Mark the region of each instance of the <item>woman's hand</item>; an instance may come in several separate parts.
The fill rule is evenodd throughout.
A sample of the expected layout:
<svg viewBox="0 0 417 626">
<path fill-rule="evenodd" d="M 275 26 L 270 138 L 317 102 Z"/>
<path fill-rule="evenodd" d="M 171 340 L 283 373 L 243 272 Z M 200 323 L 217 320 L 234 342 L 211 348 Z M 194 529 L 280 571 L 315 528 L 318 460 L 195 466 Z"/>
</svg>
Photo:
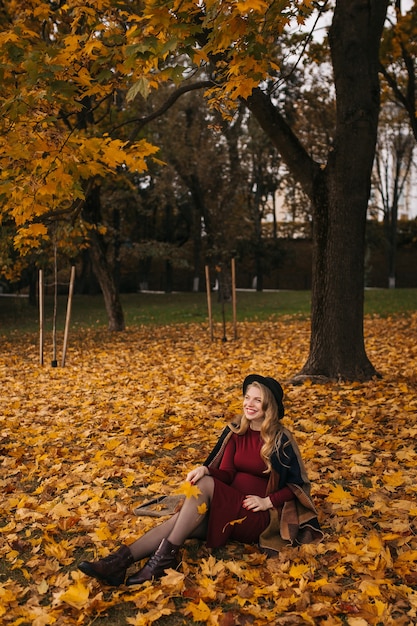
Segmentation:
<svg viewBox="0 0 417 626">
<path fill-rule="evenodd" d="M 253 495 L 249 495 L 245 497 L 243 503 L 243 507 L 250 510 L 255 511 L 253 512 L 264 511 L 273 508 L 273 504 L 268 496 L 264 498 L 257 496 Z"/>
<path fill-rule="evenodd" d="M 188 473 L 186 477 L 186 481 L 193 483 L 191 484 L 196 484 L 202 477 L 209 474 L 209 469 L 205 466 L 199 466 Z"/>
</svg>

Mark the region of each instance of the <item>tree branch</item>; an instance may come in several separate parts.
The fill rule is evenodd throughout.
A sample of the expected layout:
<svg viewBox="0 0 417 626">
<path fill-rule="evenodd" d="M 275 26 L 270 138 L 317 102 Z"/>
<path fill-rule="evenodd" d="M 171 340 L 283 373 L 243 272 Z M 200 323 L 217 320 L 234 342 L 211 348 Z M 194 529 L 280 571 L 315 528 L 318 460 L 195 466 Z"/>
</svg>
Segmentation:
<svg viewBox="0 0 417 626">
<path fill-rule="evenodd" d="M 253 115 L 263 129 L 271 139 L 273 143 L 282 156 L 287 166 L 294 176 L 301 184 L 305 193 L 312 199 L 314 198 L 314 184 L 317 177 L 321 172 L 320 165 L 311 158 L 299 140 L 282 115 L 272 102 L 269 96 L 263 92 L 260 88 L 256 88 L 246 100 L 246 104 Z"/>
<path fill-rule="evenodd" d="M 417 142 L 417 123 L 415 106 L 414 95 L 415 84 L 414 75 L 407 72 L 409 79 L 407 89 L 407 96 L 403 94 L 397 82 L 396 78 L 389 74 L 386 68 L 380 63 L 379 69 L 392 91 L 396 100 L 403 106 L 408 115 L 413 134 Z"/>
<path fill-rule="evenodd" d="M 212 87 L 214 83 L 210 80 L 205 80 L 183 85 L 176 89 L 163 104 L 163 105 L 149 115 L 142 117 L 130 119 L 114 127 L 113 130 L 116 130 L 124 126 L 131 124 L 135 124 L 135 126 L 132 130 L 129 137 L 129 141 L 134 141 L 137 135 L 145 125 L 162 115 L 184 94 L 194 90 Z"/>
</svg>

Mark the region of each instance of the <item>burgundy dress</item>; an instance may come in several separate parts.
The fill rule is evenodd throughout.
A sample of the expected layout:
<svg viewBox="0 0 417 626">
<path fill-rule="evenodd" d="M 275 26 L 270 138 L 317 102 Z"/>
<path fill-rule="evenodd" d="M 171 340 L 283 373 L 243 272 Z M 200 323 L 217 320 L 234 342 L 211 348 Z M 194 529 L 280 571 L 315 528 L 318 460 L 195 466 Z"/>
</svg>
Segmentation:
<svg viewBox="0 0 417 626">
<path fill-rule="evenodd" d="M 207 547 L 219 547 L 231 540 L 247 543 L 257 543 L 260 535 L 270 523 L 270 516 L 268 510 L 256 512 L 244 508 L 242 503 L 247 495 L 255 495 L 265 497 L 269 477 L 269 473 L 264 473 L 266 466 L 260 455 L 262 444 L 259 431 L 254 431 L 249 428 L 244 435 L 233 434 L 226 446 L 219 468 L 209 468 L 210 475 L 214 478 L 215 487 L 209 513 L 207 540 Z M 280 503 L 280 494 L 284 501 L 294 497 L 291 491 L 287 488 L 270 496 L 273 504 Z"/>
</svg>

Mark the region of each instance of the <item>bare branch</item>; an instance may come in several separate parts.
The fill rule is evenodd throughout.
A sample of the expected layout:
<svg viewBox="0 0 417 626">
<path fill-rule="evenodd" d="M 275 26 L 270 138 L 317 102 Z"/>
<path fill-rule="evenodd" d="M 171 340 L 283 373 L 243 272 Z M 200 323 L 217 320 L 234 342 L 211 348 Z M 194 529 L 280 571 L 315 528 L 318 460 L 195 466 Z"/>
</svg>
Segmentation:
<svg viewBox="0 0 417 626">
<path fill-rule="evenodd" d="M 134 141 L 137 135 L 145 125 L 162 115 L 173 106 L 173 105 L 182 95 L 191 91 L 212 87 L 213 86 L 213 82 L 209 80 L 205 80 L 187 84 L 185 84 L 175 90 L 164 103 L 163 105 L 149 115 L 142 117 L 130 119 L 114 127 L 113 131 L 130 124 L 135 124 L 135 126 L 132 130 L 129 137 L 129 141 Z"/>
</svg>

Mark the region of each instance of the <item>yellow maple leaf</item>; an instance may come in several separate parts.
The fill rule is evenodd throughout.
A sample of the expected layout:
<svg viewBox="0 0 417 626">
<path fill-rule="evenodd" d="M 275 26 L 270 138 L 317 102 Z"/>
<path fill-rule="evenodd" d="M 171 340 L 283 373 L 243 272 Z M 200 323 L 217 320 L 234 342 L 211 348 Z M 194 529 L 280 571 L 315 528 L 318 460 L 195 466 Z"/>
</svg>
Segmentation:
<svg viewBox="0 0 417 626">
<path fill-rule="evenodd" d="M 327 496 L 327 500 L 332 503 L 339 504 L 343 506 L 349 507 L 354 503 L 354 499 L 352 495 L 347 491 L 346 492 L 342 486 L 339 484 L 331 488 L 331 493 Z"/>
<path fill-rule="evenodd" d="M 389 474 L 385 474 L 383 477 L 383 481 L 386 487 L 387 488 L 391 490 L 403 485 L 404 483 L 404 476 L 402 471 L 398 471 Z"/>
<path fill-rule="evenodd" d="M 44 548 L 45 554 L 52 557 L 56 558 L 58 561 L 62 561 L 66 558 L 68 554 L 68 550 L 66 546 L 62 542 L 58 543 L 55 542 L 51 539 L 49 539 Z"/>
<path fill-rule="evenodd" d="M 408 550 L 398 555 L 398 561 L 407 561 L 409 562 L 413 561 L 417 561 L 417 550 Z"/>
<path fill-rule="evenodd" d="M 89 596 L 89 590 L 79 579 L 75 584 L 71 585 L 60 597 L 60 600 L 64 602 L 77 609 L 81 609 L 87 603 Z"/>
<path fill-rule="evenodd" d="M 297 579 L 302 578 L 305 573 L 310 570 L 310 566 L 305 564 L 300 563 L 302 564 L 293 564 L 290 569 L 289 574 L 291 578 Z"/>
<path fill-rule="evenodd" d="M 366 593 L 366 595 L 373 597 L 380 596 L 381 594 L 380 590 L 379 585 L 374 582 L 370 580 L 364 580 L 360 583 L 359 587 L 362 592 Z"/>
<path fill-rule="evenodd" d="M 107 450 L 112 451 L 116 449 L 120 444 L 121 443 L 120 440 L 116 439 L 117 438 L 114 438 L 107 440 L 105 443 Z"/>
<path fill-rule="evenodd" d="M 202 559 L 201 564 L 201 571 L 204 576 L 210 577 L 217 576 L 224 571 L 225 566 L 223 561 L 216 560 L 211 554 L 208 559 Z"/>
<path fill-rule="evenodd" d="M 126 623 L 132 626 L 147 626 L 152 623 L 157 621 L 160 617 L 168 615 L 172 613 L 171 609 L 167 608 L 153 608 L 146 612 L 145 614 L 141 613 L 132 618 L 127 618 Z"/>
<path fill-rule="evenodd" d="M 42 595 L 43 595 L 48 592 L 49 588 L 49 586 L 48 582 L 44 579 L 38 584 L 36 588 L 39 594 Z"/>
<path fill-rule="evenodd" d="M 185 576 L 182 572 L 178 572 L 178 571 L 171 568 L 165 571 L 165 575 L 161 578 L 161 584 L 164 585 L 177 587 L 184 582 Z"/>
<path fill-rule="evenodd" d="M 206 622 L 209 620 L 211 614 L 211 610 L 206 603 L 200 600 L 199 604 L 191 603 L 188 606 L 185 612 L 188 614 L 192 614 L 194 621 L 199 622 L 197 621 Z"/>
<path fill-rule="evenodd" d="M 162 447 L 163 447 L 163 449 L 171 450 L 178 446 L 177 445 L 177 444 L 173 442 L 166 442 L 168 443 L 164 443 Z"/>
<path fill-rule="evenodd" d="M 67 506 L 66 506 L 62 503 L 58 503 L 49 511 L 49 515 L 54 518 L 61 518 L 70 517 L 74 514 L 68 510 Z"/>
<path fill-rule="evenodd" d="M 133 483 L 134 485 L 135 479 L 135 474 L 133 473 L 131 473 L 122 479 L 122 481 L 125 487 L 131 487 Z"/>
<path fill-rule="evenodd" d="M 197 507 L 198 512 L 200 515 L 204 515 L 207 511 L 207 505 L 204 501 L 202 504 Z"/>
<path fill-rule="evenodd" d="M 183 483 L 182 483 L 176 491 L 176 493 L 185 495 L 187 499 L 188 498 L 193 498 L 191 497 L 197 498 L 201 493 L 201 492 L 197 485 L 193 485 L 191 482 L 187 481 Z"/>
<path fill-rule="evenodd" d="M 109 528 L 108 528 L 107 524 L 103 523 L 102 522 L 96 530 L 92 533 L 92 535 L 97 541 L 102 542 L 113 538 Z"/>
<path fill-rule="evenodd" d="M 374 602 L 374 605 L 376 608 L 379 619 L 380 618 L 383 616 L 386 611 L 386 610 L 388 607 L 387 603 L 381 601 L 376 599 Z M 381 620 L 378 622 L 381 623 Z"/>
</svg>

